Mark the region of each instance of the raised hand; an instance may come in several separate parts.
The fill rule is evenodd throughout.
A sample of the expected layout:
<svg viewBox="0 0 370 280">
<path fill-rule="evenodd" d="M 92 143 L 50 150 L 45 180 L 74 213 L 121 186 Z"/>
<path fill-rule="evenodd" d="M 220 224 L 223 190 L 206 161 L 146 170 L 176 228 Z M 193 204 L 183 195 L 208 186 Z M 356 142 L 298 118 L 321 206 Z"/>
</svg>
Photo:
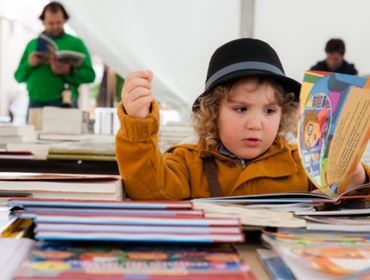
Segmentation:
<svg viewBox="0 0 370 280">
<path fill-rule="evenodd" d="M 151 103 L 156 99 L 152 94 L 151 88 L 151 84 L 153 77 L 153 73 L 150 71 L 138 71 L 129 74 L 126 78 L 121 94 L 121 99 L 125 109 L 126 113 L 130 116 L 134 118 L 138 118 L 143 119 L 149 115 Z"/>
</svg>

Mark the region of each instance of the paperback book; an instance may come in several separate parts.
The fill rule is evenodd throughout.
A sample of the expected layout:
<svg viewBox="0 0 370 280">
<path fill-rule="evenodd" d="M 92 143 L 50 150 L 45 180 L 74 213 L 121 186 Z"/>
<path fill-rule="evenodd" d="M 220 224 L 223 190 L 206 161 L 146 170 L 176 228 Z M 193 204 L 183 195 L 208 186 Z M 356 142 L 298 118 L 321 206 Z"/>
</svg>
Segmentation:
<svg viewBox="0 0 370 280">
<path fill-rule="evenodd" d="M 47 55 L 51 53 L 55 54 L 58 60 L 58 61 L 71 64 L 75 67 L 77 67 L 82 63 L 85 58 L 85 54 L 80 52 L 69 50 L 59 50 L 58 46 L 52 38 L 43 33 L 41 33 L 37 40 L 36 47 L 36 51 L 40 53 L 40 55 Z"/>
</svg>

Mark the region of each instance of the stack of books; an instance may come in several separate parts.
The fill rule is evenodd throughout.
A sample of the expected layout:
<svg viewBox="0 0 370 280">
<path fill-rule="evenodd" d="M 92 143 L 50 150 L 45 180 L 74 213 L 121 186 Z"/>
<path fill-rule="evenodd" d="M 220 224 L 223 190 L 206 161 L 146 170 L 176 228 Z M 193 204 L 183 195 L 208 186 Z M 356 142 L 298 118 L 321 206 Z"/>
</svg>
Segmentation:
<svg viewBox="0 0 370 280">
<path fill-rule="evenodd" d="M 35 198 L 83 199 L 88 200 L 94 199 L 105 200 L 122 200 L 124 196 L 122 181 L 119 176 L 107 175 L 71 174 L 45 173 L 29 173 L 7 172 L 0 172 L 0 191 L 3 193 L 9 192 L 10 193 L 22 193 L 27 194 Z"/>
<path fill-rule="evenodd" d="M 69 142 L 57 145 L 51 146 L 48 152 L 47 159 L 69 160 L 73 159 L 80 160 L 88 160 L 111 161 L 116 161 L 115 152 L 115 143 L 97 143 L 89 142 L 83 141 L 85 142 Z"/>
<path fill-rule="evenodd" d="M 17 126 L 9 125 L 0 125 L 0 143 L 5 143 L 3 144 L 12 143 L 17 143 L 30 142 L 35 140 L 36 136 L 34 126 L 30 125 Z"/>
<path fill-rule="evenodd" d="M 194 210 L 190 201 L 176 202 L 161 202 L 117 201 L 94 201 L 50 199 L 17 198 L 9 200 L 9 206 L 23 209 L 15 212 L 19 218 L 32 218 L 36 224 L 35 233 L 35 238 L 39 240 L 56 241 L 119 241 L 150 242 L 164 242 L 171 243 L 175 242 L 208 243 L 236 243 L 244 241 L 240 220 L 236 218 L 205 217 L 202 211 Z"/>
</svg>

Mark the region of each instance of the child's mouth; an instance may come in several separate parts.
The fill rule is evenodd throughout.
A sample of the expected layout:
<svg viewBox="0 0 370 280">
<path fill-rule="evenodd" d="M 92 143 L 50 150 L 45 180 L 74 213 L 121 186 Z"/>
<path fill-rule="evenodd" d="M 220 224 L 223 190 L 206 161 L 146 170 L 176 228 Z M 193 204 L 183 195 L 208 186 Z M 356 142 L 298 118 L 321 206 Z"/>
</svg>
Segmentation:
<svg viewBox="0 0 370 280">
<path fill-rule="evenodd" d="M 246 138 L 241 141 L 247 146 L 250 147 L 257 147 L 262 141 L 260 139 L 256 138 Z"/>
</svg>

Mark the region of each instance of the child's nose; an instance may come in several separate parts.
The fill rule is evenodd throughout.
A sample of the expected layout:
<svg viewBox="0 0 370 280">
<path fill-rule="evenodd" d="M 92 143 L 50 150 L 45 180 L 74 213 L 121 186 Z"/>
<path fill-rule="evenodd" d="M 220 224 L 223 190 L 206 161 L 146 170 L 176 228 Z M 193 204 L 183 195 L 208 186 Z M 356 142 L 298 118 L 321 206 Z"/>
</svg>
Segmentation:
<svg viewBox="0 0 370 280">
<path fill-rule="evenodd" d="M 246 121 L 246 128 L 249 130 L 260 130 L 262 127 L 262 122 L 260 117 L 256 115 L 252 117 L 247 120 Z"/>
</svg>

